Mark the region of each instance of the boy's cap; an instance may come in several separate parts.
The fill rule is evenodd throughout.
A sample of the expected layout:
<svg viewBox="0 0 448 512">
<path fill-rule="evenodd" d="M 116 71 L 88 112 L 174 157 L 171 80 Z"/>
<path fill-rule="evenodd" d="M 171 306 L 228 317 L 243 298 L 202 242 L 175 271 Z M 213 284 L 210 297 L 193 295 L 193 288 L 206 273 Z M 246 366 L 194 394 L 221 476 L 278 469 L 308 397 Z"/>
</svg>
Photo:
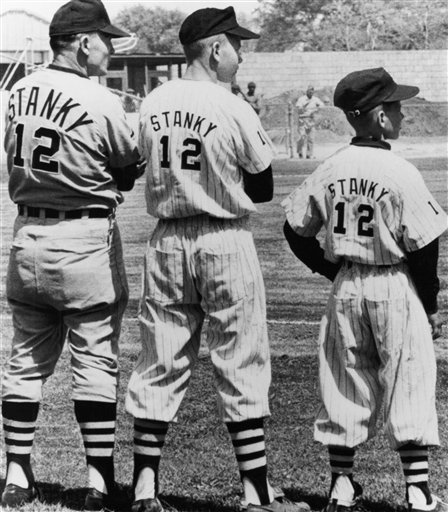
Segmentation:
<svg viewBox="0 0 448 512">
<path fill-rule="evenodd" d="M 344 77 L 337 85 L 334 92 L 334 105 L 340 108 L 345 112 L 354 116 L 367 112 L 380 104 L 404 100 L 414 97 L 419 93 L 419 88 L 414 86 L 400 85 L 396 83 L 388 72 L 383 68 L 372 68 L 353 72 Z"/>
<path fill-rule="evenodd" d="M 49 28 L 49 36 L 72 35 L 80 33 L 98 31 L 106 34 L 113 38 L 122 37 L 130 37 L 128 33 L 111 24 L 109 17 L 103 3 L 99 0 L 71 0 L 59 8 L 54 15 Z"/>
<path fill-rule="evenodd" d="M 241 39 L 258 39 L 260 36 L 249 30 L 242 27 L 237 23 L 234 8 L 230 6 L 224 9 L 210 8 L 200 9 L 192 13 L 182 23 L 179 33 L 179 38 L 182 45 L 186 45 L 198 40 L 214 35 L 225 33 L 239 37 Z"/>
</svg>

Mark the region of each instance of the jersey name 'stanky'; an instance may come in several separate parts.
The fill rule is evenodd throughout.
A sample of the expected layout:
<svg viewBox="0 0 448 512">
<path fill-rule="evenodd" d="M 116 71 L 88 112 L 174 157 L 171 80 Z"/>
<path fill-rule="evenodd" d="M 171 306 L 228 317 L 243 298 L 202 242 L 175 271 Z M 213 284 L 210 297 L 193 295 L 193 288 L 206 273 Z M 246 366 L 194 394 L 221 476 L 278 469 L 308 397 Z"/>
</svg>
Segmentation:
<svg viewBox="0 0 448 512">
<path fill-rule="evenodd" d="M 410 163 L 388 150 L 351 145 L 330 157 L 283 202 L 290 225 L 301 236 L 315 236 L 322 226 L 326 226 L 325 258 L 336 263 L 342 258 L 362 264 L 375 265 L 392 265 L 406 259 L 406 253 L 420 249 L 439 236 L 448 227 L 445 213 L 427 188 L 419 171 Z"/>
<path fill-rule="evenodd" d="M 159 218 L 179 218 L 203 214 L 230 219 L 242 217 L 255 210 L 255 206 L 245 192 L 241 169 L 253 174 L 262 172 L 270 165 L 272 158 L 272 144 L 253 109 L 248 103 L 238 98 L 220 85 L 210 82 L 201 82 L 185 80 L 172 80 L 155 89 L 143 102 L 140 113 L 140 148 L 148 163 L 146 194 L 149 214 Z M 166 97 L 170 96 L 170 108 L 166 107 Z"/>
<path fill-rule="evenodd" d="M 35 72 L 17 82 L 11 91 L 8 106 L 5 148 L 8 154 L 8 168 L 10 172 L 9 189 L 11 198 L 15 203 L 38 207 L 65 210 L 76 208 L 106 207 L 113 208 L 123 201 L 123 196 L 116 186 L 111 173 L 111 168 L 123 168 L 138 161 L 137 141 L 130 134 L 130 129 L 118 97 L 99 84 L 76 73 L 49 68 Z"/>
</svg>

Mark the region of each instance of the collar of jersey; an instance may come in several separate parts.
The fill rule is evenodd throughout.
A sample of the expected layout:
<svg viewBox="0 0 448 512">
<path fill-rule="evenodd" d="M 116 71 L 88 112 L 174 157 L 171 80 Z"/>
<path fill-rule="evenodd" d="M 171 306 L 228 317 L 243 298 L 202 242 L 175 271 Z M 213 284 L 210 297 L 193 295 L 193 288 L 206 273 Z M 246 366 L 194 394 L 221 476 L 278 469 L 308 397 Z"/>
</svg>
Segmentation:
<svg viewBox="0 0 448 512">
<path fill-rule="evenodd" d="M 350 145 L 360 146 L 364 146 L 378 148 L 382 149 L 389 150 L 391 149 L 391 145 L 383 140 L 379 140 L 371 138 L 363 137 L 354 137 L 351 141 Z"/>
<path fill-rule="evenodd" d="M 89 79 L 89 77 L 76 70 L 69 68 L 58 66 L 53 64 L 49 64 L 48 67 L 50 69 L 65 72 L 75 74 L 83 78 Z"/>
</svg>

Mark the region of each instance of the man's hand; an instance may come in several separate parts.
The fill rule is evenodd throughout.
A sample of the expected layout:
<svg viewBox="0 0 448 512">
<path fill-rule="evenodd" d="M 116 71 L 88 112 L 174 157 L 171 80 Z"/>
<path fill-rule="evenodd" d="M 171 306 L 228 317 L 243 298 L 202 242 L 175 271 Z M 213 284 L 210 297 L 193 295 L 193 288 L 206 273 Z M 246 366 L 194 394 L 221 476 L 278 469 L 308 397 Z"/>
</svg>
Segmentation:
<svg viewBox="0 0 448 512">
<path fill-rule="evenodd" d="M 441 318 L 440 317 L 438 312 L 432 314 L 428 314 L 428 320 L 431 327 L 432 335 L 433 340 L 434 340 L 440 337 L 442 333 L 442 327 L 443 323 Z"/>
</svg>

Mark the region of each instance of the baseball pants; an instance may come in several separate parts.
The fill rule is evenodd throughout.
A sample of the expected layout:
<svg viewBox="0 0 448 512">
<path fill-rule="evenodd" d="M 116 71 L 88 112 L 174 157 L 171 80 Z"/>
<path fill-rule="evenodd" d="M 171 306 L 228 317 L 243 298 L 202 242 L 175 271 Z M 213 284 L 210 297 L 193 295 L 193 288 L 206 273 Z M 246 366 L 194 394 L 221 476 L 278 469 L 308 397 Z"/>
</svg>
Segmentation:
<svg viewBox="0 0 448 512">
<path fill-rule="evenodd" d="M 380 267 L 345 263 L 336 277 L 321 325 L 319 357 L 320 366 L 319 373 L 322 404 L 319 410 L 315 424 L 315 439 L 326 445 L 355 447 L 376 434 L 376 421 L 383 405 L 385 432 L 393 450 L 408 442 L 420 445 L 439 445 L 437 414 L 435 404 L 436 362 L 430 328 L 426 314 L 404 265 Z"/>
<path fill-rule="evenodd" d="M 226 220 L 213 218 L 204 215 L 182 219 L 160 220 L 147 247 L 139 318 L 141 326 L 142 350 L 130 380 L 126 404 L 128 412 L 137 418 L 168 422 L 175 421 L 179 407 L 184 396 L 199 352 L 203 324 L 206 319 L 205 337 L 215 371 L 219 413 L 224 422 L 240 422 L 248 419 L 269 416 L 268 395 L 271 373 L 266 321 L 264 284 L 251 232 L 247 228 L 248 219 Z"/>
<path fill-rule="evenodd" d="M 53 373 L 66 339 L 70 351 L 73 376 L 73 399 L 112 402 L 116 401 L 118 341 L 123 313 L 127 303 L 128 291 L 119 231 L 115 218 L 62 220 L 17 216 L 14 227 L 14 234 L 7 276 L 7 296 L 12 312 L 14 331 L 11 354 L 6 366 L 2 394 L 4 400 L 41 402 L 43 382 Z"/>
<path fill-rule="evenodd" d="M 298 130 L 297 153 L 303 155 L 306 146 L 306 157 L 313 157 L 314 145 L 314 136 L 315 134 L 314 121 L 307 119 L 300 120 L 299 118 Z"/>
</svg>

